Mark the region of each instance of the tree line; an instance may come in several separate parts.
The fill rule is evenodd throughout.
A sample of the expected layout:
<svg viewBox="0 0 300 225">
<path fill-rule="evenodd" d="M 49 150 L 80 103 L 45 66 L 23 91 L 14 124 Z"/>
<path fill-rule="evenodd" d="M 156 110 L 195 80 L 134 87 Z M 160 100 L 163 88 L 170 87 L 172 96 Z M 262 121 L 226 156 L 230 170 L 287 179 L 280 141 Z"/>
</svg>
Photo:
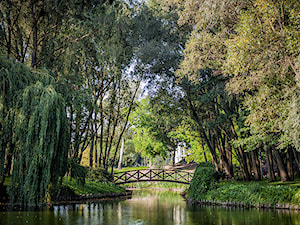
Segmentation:
<svg viewBox="0 0 300 225">
<path fill-rule="evenodd" d="M 211 161 L 217 171 L 224 171 L 228 179 L 234 179 L 238 170 L 244 180 L 260 180 L 263 175 L 262 164 L 267 165 L 269 180 L 275 181 L 275 164 L 282 181 L 292 180 L 295 172 L 299 172 L 299 103 L 299 18 L 300 7 L 297 0 L 241 0 L 227 1 L 211 0 L 191 1 L 187 0 L 111 1 L 94 1 L 76 0 L 68 1 L 10 0 L 0 2 L 0 66 L 0 140 L 1 144 L 0 159 L 0 186 L 6 177 L 12 174 L 11 201 L 32 204 L 41 203 L 51 188 L 59 184 L 66 173 L 75 176 L 85 151 L 89 151 L 89 167 L 102 167 L 106 169 L 116 167 L 123 135 L 130 133 L 137 151 L 150 158 L 172 154 L 178 145 L 188 146 L 190 153 L 187 159 L 197 161 Z M 140 101 L 142 86 L 146 86 L 148 99 Z"/>
<path fill-rule="evenodd" d="M 192 155 L 187 157 L 197 161 L 202 154 L 202 160 L 207 160 L 208 155 L 216 170 L 223 171 L 228 179 L 232 179 L 235 175 L 234 171 L 240 171 L 243 180 L 260 180 L 264 175 L 268 176 L 270 181 L 274 181 L 276 172 L 282 181 L 294 180 L 294 174 L 299 172 L 299 70 L 299 14 L 300 6 L 297 1 L 289 0 L 269 0 L 249 1 L 245 0 L 225 1 L 205 1 L 173 0 L 175 1 L 152 1 L 154 5 L 168 12 L 175 11 L 177 16 L 176 23 L 180 31 L 184 32 L 185 41 L 181 53 L 181 58 L 172 78 L 165 79 L 166 85 L 161 84 L 160 88 L 153 96 L 153 109 L 157 109 L 155 115 L 162 115 L 161 110 L 174 112 L 173 118 L 178 118 L 178 126 L 173 127 L 171 133 L 176 140 L 185 141 L 189 143 Z M 171 99 L 167 100 L 164 92 L 172 95 Z M 198 140 L 196 146 L 191 140 Z M 238 170 L 233 166 L 238 164 Z"/>
</svg>

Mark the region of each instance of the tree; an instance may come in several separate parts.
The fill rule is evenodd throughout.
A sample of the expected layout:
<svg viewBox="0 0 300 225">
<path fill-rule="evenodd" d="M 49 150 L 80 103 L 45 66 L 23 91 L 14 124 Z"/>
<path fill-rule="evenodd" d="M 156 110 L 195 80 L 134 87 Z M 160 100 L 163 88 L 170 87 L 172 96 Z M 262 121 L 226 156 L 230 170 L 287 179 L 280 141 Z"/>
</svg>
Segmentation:
<svg viewBox="0 0 300 225">
<path fill-rule="evenodd" d="M 6 157 L 6 170 L 13 164 L 12 173 L 12 185 L 9 190 L 10 194 L 10 199 L 13 203 L 32 204 L 36 205 L 42 203 L 46 195 L 49 191 L 50 184 L 56 185 L 59 177 L 62 177 L 66 171 L 66 164 L 69 141 L 70 141 L 64 102 L 63 98 L 57 93 L 53 87 L 53 80 L 46 71 L 32 72 L 24 65 L 13 61 L 1 58 L 1 65 L 3 65 L 1 72 L 1 94 L 1 106 L 8 106 L 1 115 L 1 142 L 3 143 L 1 151 L 1 158 L 2 162 Z M 1 186 L 8 171 L 3 171 L 3 167 L 1 165 Z M 13 98 L 7 99 L 8 90 Z M 17 82 L 6 82 L 9 80 Z M 2 135 L 8 131 L 9 133 Z"/>
<path fill-rule="evenodd" d="M 1 58 L 1 124 L 0 128 L 1 136 L 1 185 L 9 173 L 12 160 L 14 165 L 11 194 L 12 201 L 28 204 L 37 204 L 42 203 L 50 184 L 56 185 L 58 177 L 65 173 L 66 158 L 69 154 L 72 162 L 79 157 L 91 140 L 95 138 L 98 130 L 104 131 L 107 124 L 105 116 L 111 117 L 114 122 L 107 126 L 117 126 L 121 118 L 120 109 L 127 106 L 131 102 L 132 93 L 127 91 L 127 86 L 129 79 L 124 77 L 124 70 L 130 62 L 132 54 L 131 47 L 128 43 L 128 27 L 129 17 L 120 12 L 128 13 L 121 2 L 90 1 L 72 2 L 55 1 L 55 5 L 50 1 L 7 1 L 1 3 L 1 15 L 0 19 L 1 35 L 1 53 L 18 61 L 31 66 L 32 70 L 21 64 L 8 62 Z M 105 150 L 108 154 L 113 139 L 108 139 Z M 99 115 L 103 123 L 99 125 Z M 32 185 L 32 194 L 28 191 Z M 41 66 L 48 69 L 41 70 Z M 109 132 L 110 137 L 115 136 Z M 48 162 L 43 162 L 42 157 Z M 117 96 L 106 100 L 111 96 Z"/>
<path fill-rule="evenodd" d="M 168 135 L 162 131 L 159 126 L 161 125 L 160 120 L 161 122 L 162 118 L 157 118 L 155 114 L 153 114 L 149 104 L 149 100 L 143 99 L 139 102 L 139 106 L 135 109 L 130 117 L 131 124 L 134 134 L 133 140 L 135 147 L 136 151 L 141 152 L 143 156 L 148 157 L 153 159 L 156 155 L 160 155 L 161 157 L 166 158 L 168 150 L 167 144 L 163 140 L 161 134 L 165 136 Z"/>
<path fill-rule="evenodd" d="M 297 1 L 258 1 L 251 8 L 243 13 L 236 29 L 237 35 L 232 39 L 227 41 L 228 53 L 225 66 L 227 74 L 232 74 L 228 87 L 231 92 L 237 94 L 245 94 L 245 99 L 244 103 L 250 113 L 246 120 L 251 129 L 251 135 L 256 143 L 265 143 L 267 147 L 272 149 L 279 168 L 281 178 L 283 182 L 289 179 L 281 154 L 277 149 L 285 149 L 289 146 L 298 150 L 299 132 L 298 126 L 299 122 L 299 118 L 295 113 L 299 107 L 298 103 L 299 95 L 299 88 L 297 81 L 298 72 L 295 66 L 299 55 L 299 33 L 297 20 L 300 9 Z M 291 120 L 295 125 L 291 126 Z"/>
</svg>

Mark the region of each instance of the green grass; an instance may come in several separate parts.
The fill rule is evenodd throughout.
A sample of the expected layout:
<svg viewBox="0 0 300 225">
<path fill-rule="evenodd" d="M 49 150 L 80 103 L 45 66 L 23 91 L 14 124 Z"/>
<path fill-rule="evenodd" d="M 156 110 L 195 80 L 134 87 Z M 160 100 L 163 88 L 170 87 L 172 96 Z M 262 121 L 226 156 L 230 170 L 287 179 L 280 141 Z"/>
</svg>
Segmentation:
<svg viewBox="0 0 300 225">
<path fill-rule="evenodd" d="M 247 204 L 255 206 L 259 204 L 269 204 L 273 206 L 277 203 L 300 204 L 300 180 L 297 180 L 283 183 L 279 181 L 273 182 L 271 183 L 266 180 L 256 182 L 226 181 L 220 182 L 217 188 L 212 190 L 207 191 L 204 196 L 201 196 L 202 200 L 208 200 L 225 202 L 229 201 L 234 202 L 243 202 Z M 199 198 L 194 200 L 200 200 Z"/>
<path fill-rule="evenodd" d="M 265 179 L 261 181 L 255 181 L 256 184 L 257 183 L 261 185 L 280 186 L 287 186 L 296 187 L 300 188 L 300 179 L 298 178 L 293 181 L 282 182 L 278 179 L 277 181 L 273 182 L 269 182 L 268 179 Z M 250 182 L 246 181 L 228 181 L 224 180 L 226 181 L 222 181 L 218 184 L 222 185 L 235 184 L 246 184 L 253 183 L 254 181 Z"/>
<path fill-rule="evenodd" d="M 167 189 L 171 188 L 178 189 L 185 189 L 189 187 L 189 185 L 185 184 L 176 183 L 168 182 L 137 182 L 133 183 L 130 183 L 122 185 L 122 187 L 135 188 L 140 188 L 144 189 L 151 188 L 160 188 Z"/>
<path fill-rule="evenodd" d="M 66 185 L 65 177 L 64 180 L 63 184 L 68 186 L 69 187 L 77 194 L 85 194 L 83 195 L 91 194 L 95 194 L 114 193 L 122 193 L 126 191 L 125 188 L 109 183 L 105 183 L 93 181 L 86 181 L 85 185 L 81 185 L 77 183 L 75 179 L 69 180 L 68 181 Z"/>
</svg>

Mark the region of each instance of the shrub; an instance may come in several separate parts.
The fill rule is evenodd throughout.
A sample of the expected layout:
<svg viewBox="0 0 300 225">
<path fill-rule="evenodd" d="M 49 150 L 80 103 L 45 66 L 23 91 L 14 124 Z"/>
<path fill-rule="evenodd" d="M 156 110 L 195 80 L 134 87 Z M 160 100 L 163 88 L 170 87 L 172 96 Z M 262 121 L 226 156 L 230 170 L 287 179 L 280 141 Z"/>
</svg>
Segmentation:
<svg viewBox="0 0 300 225">
<path fill-rule="evenodd" d="M 112 181 L 112 179 L 113 179 L 111 175 L 106 169 L 102 168 L 98 167 L 100 168 L 93 168 L 90 172 L 90 179 L 94 181 L 103 182 L 108 181 Z"/>
<path fill-rule="evenodd" d="M 71 170 L 71 177 L 76 179 L 76 180 L 79 184 L 84 185 L 85 183 L 85 179 L 87 175 L 88 171 L 89 170 L 85 167 L 79 164 L 73 159 L 69 159 L 68 161 L 69 167 L 70 172 Z"/>
<path fill-rule="evenodd" d="M 162 169 L 165 163 L 165 161 L 160 155 L 156 155 L 158 156 L 155 156 L 153 164 L 154 168 L 161 169 Z"/>
<path fill-rule="evenodd" d="M 213 164 L 203 163 L 198 165 L 196 169 L 192 180 L 190 184 L 190 186 L 187 192 L 188 196 L 192 198 L 193 199 L 202 199 L 207 192 L 207 191 L 218 188 L 217 187 L 217 181 L 221 178 L 221 174 L 215 171 Z"/>
</svg>

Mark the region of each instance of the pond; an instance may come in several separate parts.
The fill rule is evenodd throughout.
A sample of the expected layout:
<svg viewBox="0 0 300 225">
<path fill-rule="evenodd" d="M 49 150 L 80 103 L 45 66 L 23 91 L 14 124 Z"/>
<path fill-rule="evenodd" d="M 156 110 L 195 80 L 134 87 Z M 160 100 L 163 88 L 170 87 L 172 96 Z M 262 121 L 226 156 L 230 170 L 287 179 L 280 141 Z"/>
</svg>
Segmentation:
<svg viewBox="0 0 300 225">
<path fill-rule="evenodd" d="M 68 205 L 64 206 L 55 206 L 34 211 L 4 210 L 0 211 L 0 224 L 11 225 L 22 225 L 26 224 L 35 225 L 39 224 L 48 225 L 93 225 L 97 224 L 102 225 L 194 225 L 199 224 L 204 225 L 208 224 L 237 225 L 241 224 L 246 225 L 261 225 L 275 224 L 279 225 L 284 224 L 300 224 L 300 213 L 296 212 L 269 210 L 271 211 L 252 209 L 248 210 L 244 209 L 215 207 L 210 207 L 188 206 L 179 194 L 175 192 L 159 191 L 135 191 L 131 199 L 119 201 L 110 201 Z"/>
</svg>

